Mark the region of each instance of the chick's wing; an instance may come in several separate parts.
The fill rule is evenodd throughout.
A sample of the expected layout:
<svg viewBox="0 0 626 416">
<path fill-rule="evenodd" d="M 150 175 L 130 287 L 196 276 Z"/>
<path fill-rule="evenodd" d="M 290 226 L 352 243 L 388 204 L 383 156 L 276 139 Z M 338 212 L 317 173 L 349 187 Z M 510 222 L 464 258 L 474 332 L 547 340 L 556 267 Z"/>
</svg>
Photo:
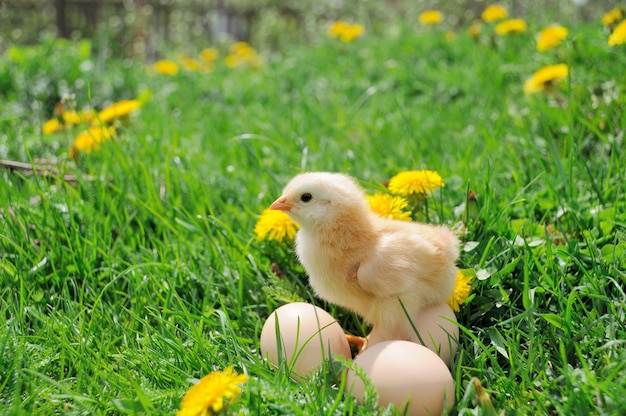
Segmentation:
<svg viewBox="0 0 626 416">
<path fill-rule="evenodd" d="M 438 262 L 438 248 L 419 234 L 395 231 L 383 233 L 377 241 L 376 247 L 369 257 L 362 260 L 357 271 L 357 279 L 359 284 L 363 289 L 380 297 L 400 296 L 415 288 L 417 282 L 429 278 L 433 268 L 433 262 Z"/>
</svg>

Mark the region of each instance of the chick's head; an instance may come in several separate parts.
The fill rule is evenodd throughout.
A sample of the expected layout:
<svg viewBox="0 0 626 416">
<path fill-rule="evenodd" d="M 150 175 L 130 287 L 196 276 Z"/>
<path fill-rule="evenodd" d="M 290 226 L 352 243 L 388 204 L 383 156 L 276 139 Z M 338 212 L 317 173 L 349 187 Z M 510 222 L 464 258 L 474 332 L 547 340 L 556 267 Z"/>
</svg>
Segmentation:
<svg viewBox="0 0 626 416">
<path fill-rule="evenodd" d="M 298 175 L 291 180 L 284 189 L 282 195 L 269 208 L 284 211 L 295 221 L 303 227 L 312 226 L 334 221 L 348 211 L 352 212 L 368 208 L 364 192 L 352 178 L 344 174 L 321 172 L 312 172 Z"/>
</svg>

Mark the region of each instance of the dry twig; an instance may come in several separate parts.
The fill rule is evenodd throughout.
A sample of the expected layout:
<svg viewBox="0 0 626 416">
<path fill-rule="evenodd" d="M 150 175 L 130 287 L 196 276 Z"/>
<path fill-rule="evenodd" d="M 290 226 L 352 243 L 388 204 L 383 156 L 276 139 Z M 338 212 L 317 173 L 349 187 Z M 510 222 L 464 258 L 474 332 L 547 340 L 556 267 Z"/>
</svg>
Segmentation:
<svg viewBox="0 0 626 416">
<path fill-rule="evenodd" d="M 0 167 L 13 171 L 18 171 L 27 176 L 35 175 L 46 178 L 57 179 L 62 178 L 65 183 L 77 184 L 78 180 L 76 175 L 67 173 L 63 173 L 51 162 L 44 161 L 31 164 L 22 162 L 6 160 L 0 160 Z M 92 181 L 93 177 L 89 175 L 82 175 L 83 180 Z"/>
</svg>

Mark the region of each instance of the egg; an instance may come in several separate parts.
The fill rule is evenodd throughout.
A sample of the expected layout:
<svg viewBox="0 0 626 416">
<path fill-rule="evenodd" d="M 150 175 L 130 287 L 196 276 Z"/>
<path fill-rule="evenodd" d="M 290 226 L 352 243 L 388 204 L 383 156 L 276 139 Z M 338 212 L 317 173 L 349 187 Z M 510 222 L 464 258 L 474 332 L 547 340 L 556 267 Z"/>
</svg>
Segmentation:
<svg viewBox="0 0 626 416">
<path fill-rule="evenodd" d="M 328 313 L 322 309 L 311 304 L 297 302 L 284 305 L 275 310 L 267 319 L 263 326 L 260 339 L 260 347 L 263 357 L 267 357 L 273 365 L 278 366 L 284 359 L 295 374 L 292 374 L 298 379 L 298 375 L 307 376 L 333 354 L 341 355 L 347 359 L 351 359 L 351 351 L 344 331 L 337 321 Z"/>
<path fill-rule="evenodd" d="M 451 374 L 447 366 L 439 356 L 429 349 L 419 344 L 408 341 L 384 341 L 369 347 L 354 359 L 353 365 L 361 368 L 370 379 L 379 396 L 379 404 L 383 406 L 393 404 L 405 414 L 413 416 L 430 415 L 441 415 L 443 411 L 449 412 L 454 402 L 454 382 Z M 361 403 L 365 392 L 365 385 L 363 381 L 351 368 L 347 374 L 346 390 Z"/>
<path fill-rule="evenodd" d="M 438 354 L 447 365 L 450 365 L 451 357 L 455 355 L 458 347 L 459 331 L 455 314 L 448 304 L 439 304 L 423 309 L 416 317 L 412 317 L 412 321 L 419 335 L 411 340 L 425 346 Z M 368 347 L 383 341 L 379 335 L 376 327 L 374 327 L 368 337 Z"/>
</svg>

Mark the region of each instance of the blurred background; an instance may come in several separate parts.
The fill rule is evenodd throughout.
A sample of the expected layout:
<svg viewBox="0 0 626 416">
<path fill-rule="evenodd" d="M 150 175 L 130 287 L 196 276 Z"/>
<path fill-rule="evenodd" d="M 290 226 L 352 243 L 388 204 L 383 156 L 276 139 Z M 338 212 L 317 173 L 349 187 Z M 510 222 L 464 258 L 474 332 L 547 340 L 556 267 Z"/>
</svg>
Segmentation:
<svg viewBox="0 0 626 416">
<path fill-rule="evenodd" d="M 457 0 L 424 1 L 418 0 L 362 0 L 357 2 L 344 0 L 86 0 L 0 0 L 0 53 L 15 44 L 23 45 L 36 43 L 47 37 L 59 37 L 71 39 L 91 39 L 96 47 L 107 46 L 115 56 L 148 59 L 156 59 L 163 50 L 237 40 L 247 41 L 266 50 L 279 49 L 287 42 L 308 42 L 331 22 L 338 19 L 351 20 L 365 25 L 370 32 L 383 31 L 387 23 L 401 16 L 409 19 L 426 9 L 436 9 L 445 13 L 447 25 L 460 26 L 480 16 L 481 11 L 488 5 L 496 3 L 506 7 L 512 17 L 551 19 L 563 24 L 600 19 L 603 13 L 616 6 L 616 0 L 505 0 L 501 1 Z"/>
</svg>

